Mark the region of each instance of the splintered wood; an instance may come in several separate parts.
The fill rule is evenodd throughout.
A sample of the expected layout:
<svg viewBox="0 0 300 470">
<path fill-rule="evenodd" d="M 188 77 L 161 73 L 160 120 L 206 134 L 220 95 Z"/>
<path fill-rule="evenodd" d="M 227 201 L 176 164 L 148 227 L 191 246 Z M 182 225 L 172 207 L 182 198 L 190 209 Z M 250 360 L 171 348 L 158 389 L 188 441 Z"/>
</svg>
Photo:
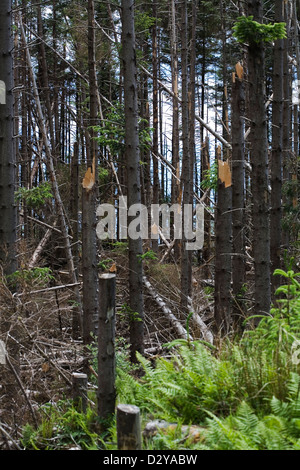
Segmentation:
<svg viewBox="0 0 300 470">
<path fill-rule="evenodd" d="M 229 164 L 229 162 L 227 161 L 218 160 L 218 175 L 221 182 L 225 184 L 225 188 L 230 187 L 232 183 L 231 172 Z"/>
<path fill-rule="evenodd" d="M 95 156 L 94 156 L 92 165 L 93 166 L 88 168 L 83 179 L 82 184 L 83 188 L 89 191 L 94 187 L 95 181 Z"/>
</svg>

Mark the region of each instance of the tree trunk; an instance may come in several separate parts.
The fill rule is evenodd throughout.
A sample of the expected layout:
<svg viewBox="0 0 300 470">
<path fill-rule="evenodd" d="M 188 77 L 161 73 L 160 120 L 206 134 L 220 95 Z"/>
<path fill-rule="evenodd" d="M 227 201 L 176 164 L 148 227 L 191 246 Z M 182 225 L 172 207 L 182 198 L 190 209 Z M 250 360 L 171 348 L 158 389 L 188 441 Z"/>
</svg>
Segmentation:
<svg viewBox="0 0 300 470">
<path fill-rule="evenodd" d="M 98 165 L 97 144 L 95 137 L 96 133 L 93 128 L 97 123 L 97 115 L 98 111 L 97 98 L 97 81 L 95 65 L 95 35 L 94 0 L 88 0 L 88 55 L 89 77 L 90 109 L 89 121 L 90 127 L 90 150 L 89 157 L 87 161 L 87 170 L 82 185 L 82 263 L 83 285 L 83 340 L 86 345 L 92 341 L 92 336 L 95 332 L 95 326 L 98 320 L 98 287 L 97 254 L 96 219 L 96 208 L 98 183 L 97 172 Z"/>
<path fill-rule="evenodd" d="M 283 140 L 283 128 L 282 124 L 283 120 L 283 40 L 280 39 L 275 42 L 274 51 L 273 74 L 273 93 L 272 116 L 272 144 L 271 167 L 271 199 L 270 222 L 270 252 L 272 272 L 276 269 L 281 267 L 281 244 L 282 204 L 282 165 L 283 159 L 282 150 Z M 275 22 L 283 22 L 283 5 L 281 0 L 275 0 Z M 280 284 L 280 276 L 272 276 L 272 295 L 274 295 L 276 289 Z"/>
<path fill-rule="evenodd" d="M 181 186 L 182 192 L 182 228 L 181 253 L 181 308 L 187 313 L 189 298 L 191 294 L 191 252 L 186 249 L 186 242 L 187 240 L 185 235 L 184 224 L 187 221 L 188 213 L 186 209 L 191 200 L 191 171 L 189 145 L 189 112 L 188 89 L 188 30 L 187 7 L 187 0 L 183 0 L 181 8 L 182 8 L 181 24 L 182 26 L 181 49 L 182 79 L 182 166 Z"/>
<path fill-rule="evenodd" d="M 244 231 L 245 217 L 245 169 L 244 146 L 244 125 L 243 118 L 245 110 L 245 102 L 243 76 L 243 70 L 239 76 L 233 73 L 232 94 L 232 115 L 231 122 L 232 144 L 232 225 L 233 245 L 232 268 L 232 288 L 234 300 L 233 307 L 233 321 L 236 326 L 241 326 L 244 308 L 242 295 L 245 282 L 246 267 L 245 250 L 245 236 Z"/>
<path fill-rule="evenodd" d="M 255 276 L 255 300 L 254 311 L 256 315 L 267 314 L 270 308 L 270 238 L 269 215 L 268 176 L 268 161 L 267 128 L 265 102 L 266 102 L 265 89 L 265 48 L 263 43 L 253 43 L 249 44 L 248 53 L 249 108 L 249 116 L 251 124 L 250 142 L 251 146 L 250 155 L 250 160 L 252 168 L 251 182 L 252 196 L 252 233 L 253 235 L 252 242 Z M 262 1 L 251 0 L 248 2 L 249 10 L 249 15 L 254 15 L 254 20 L 262 23 L 263 19 L 263 6 Z"/>
<path fill-rule="evenodd" d="M 124 77 L 125 130 L 125 144 L 127 175 L 127 186 L 128 190 L 127 195 L 129 208 L 134 204 L 141 204 L 140 171 L 140 163 L 138 120 L 137 85 L 136 74 L 136 58 L 133 3 L 129 0 L 122 0 L 122 54 Z M 141 260 L 142 250 L 142 241 L 141 237 L 134 239 L 129 236 L 129 286 L 130 298 L 129 302 L 131 311 L 130 326 L 131 357 L 132 361 L 136 361 L 136 352 L 142 353 L 144 348 L 144 322 L 143 299 L 143 268 Z M 133 217 L 128 216 L 128 228 Z"/>
<path fill-rule="evenodd" d="M 110 417 L 114 414 L 116 397 L 115 378 L 115 320 L 116 275 L 107 273 L 99 276 L 99 308 L 98 331 L 98 416 L 102 419 L 106 419 Z"/>
<path fill-rule="evenodd" d="M 179 102 L 178 79 L 178 48 L 177 29 L 176 0 L 171 0 L 170 11 L 170 32 L 171 54 L 172 91 L 173 108 L 172 119 L 172 165 L 175 169 L 175 175 L 178 178 L 172 177 L 171 186 L 171 203 L 182 203 L 179 199 L 180 189 L 180 173 L 179 150 Z M 174 246 L 174 255 L 175 259 L 179 259 L 179 243 L 176 239 Z M 173 232 L 173 225 L 171 220 L 171 230 Z M 174 234 L 171 232 L 171 238 Z"/>
<path fill-rule="evenodd" d="M 74 287 L 75 300 L 77 304 L 76 308 L 79 312 L 79 317 L 78 321 L 81 325 L 82 316 L 81 318 L 81 300 L 77 280 L 73 257 L 65 214 L 65 210 L 63 204 L 59 190 L 50 146 L 45 125 L 45 120 L 43 114 L 37 86 L 30 55 L 26 42 L 26 38 L 21 16 L 20 17 L 20 26 L 22 39 L 26 48 L 26 57 L 36 106 L 38 124 L 44 144 L 46 156 L 47 168 L 50 176 L 52 188 L 56 206 L 56 209 L 60 220 L 61 230 L 63 237 L 64 245 L 70 278 Z"/>
<path fill-rule="evenodd" d="M 231 263 L 232 241 L 232 182 L 224 180 L 221 174 L 221 167 L 228 168 L 230 175 L 230 169 L 229 152 L 226 146 L 223 150 L 223 162 L 221 158 L 221 147 L 217 152 L 218 158 L 219 174 L 217 194 L 216 220 L 215 231 L 215 289 L 214 304 L 215 318 L 217 329 L 229 332 L 231 324 L 231 281 L 232 267 Z M 222 19 L 222 64 L 223 86 L 223 108 L 222 112 L 225 125 L 223 128 L 223 138 L 227 141 L 229 137 L 228 120 L 228 109 L 226 83 L 226 27 L 224 17 L 223 0 L 220 1 L 220 11 Z"/>
<path fill-rule="evenodd" d="M 14 196 L 16 180 L 16 172 L 15 147 L 13 137 L 14 128 L 13 125 L 13 85 L 13 59 L 12 55 L 13 47 L 12 24 L 12 5 L 11 0 L 5 0 L 1 2 L 0 11 L 0 38 L 1 50 L 0 61 L 1 65 L 0 84 L 1 93 L 0 112 L 0 262 L 3 268 L 5 274 L 10 274 L 17 269 L 15 245 L 16 241 L 16 233 L 17 217 Z"/>
<path fill-rule="evenodd" d="M 232 213 L 232 192 L 231 181 L 229 186 L 221 179 L 220 167 L 223 165 L 229 165 L 228 161 L 223 162 L 220 157 L 218 161 L 219 167 L 219 174 L 217 194 L 217 204 L 215 216 L 215 283 L 214 306 L 214 313 L 216 325 L 219 331 L 229 332 L 231 321 L 231 273 L 232 229 L 231 217 Z"/>
<path fill-rule="evenodd" d="M 158 124 L 158 65 L 157 42 L 157 9 L 156 0 L 153 0 L 153 17 L 155 18 L 155 22 L 152 28 L 152 56 L 153 78 L 153 144 L 152 146 L 154 154 L 157 155 L 158 153 L 158 137 L 159 133 Z M 153 156 L 153 197 L 152 204 L 159 204 L 159 195 L 160 191 L 159 176 L 159 170 L 157 157 Z M 158 252 L 158 240 L 153 238 L 152 243 L 152 248 L 154 252 Z"/>
<path fill-rule="evenodd" d="M 287 38 L 283 40 L 283 99 L 284 97 L 283 107 L 283 172 L 282 170 L 283 185 L 285 189 L 282 200 L 283 210 L 283 216 L 284 220 L 282 234 L 282 246 L 284 250 L 289 251 L 290 241 L 290 233 L 289 214 L 291 207 L 291 198 L 287 187 L 290 185 L 291 173 L 290 174 L 291 166 L 291 116 L 290 112 L 291 102 L 291 82 L 290 84 L 291 77 L 289 60 L 290 24 L 290 2 L 284 4 L 284 19 L 286 23 L 287 33 Z"/>
</svg>

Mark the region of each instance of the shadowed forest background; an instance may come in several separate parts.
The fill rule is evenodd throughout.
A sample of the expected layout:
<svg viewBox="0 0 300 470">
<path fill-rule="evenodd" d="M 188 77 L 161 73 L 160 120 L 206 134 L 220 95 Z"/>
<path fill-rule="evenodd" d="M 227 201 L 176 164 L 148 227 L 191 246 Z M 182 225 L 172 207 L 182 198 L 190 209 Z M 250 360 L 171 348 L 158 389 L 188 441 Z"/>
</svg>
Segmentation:
<svg viewBox="0 0 300 470">
<path fill-rule="evenodd" d="M 115 412 L 117 404 L 136 405 L 140 411 L 143 450 L 247 450 L 300 449 L 300 373 L 299 364 L 300 342 L 299 159 L 299 86 L 300 82 L 299 5 L 297 0 L 254 1 L 196 0 L 110 0 L 2 0 L 0 7 L 0 373 L 0 449 L 91 449 L 108 450 L 120 449 Z M 183 224 L 187 205 L 194 207 L 193 222 L 195 229 L 197 204 L 204 206 L 204 243 L 201 250 L 187 250 L 188 238 L 175 239 L 175 212 L 170 215 L 170 232 L 165 236 L 162 217 L 158 226 L 151 221 L 151 206 L 182 206 L 180 217 Z M 149 214 L 149 240 L 120 237 L 120 199 L 126 196 L 128 207 L 143 203 Z M 95 228 L 104 215 L 96 211 L 101 203 L 115 206 L 117 237 L 99 241 Z M 84 395 L 76 387 L 76 380 L 84 379 Z M 128 215 L 128 224 L 139 215 Z"/>
</svg>

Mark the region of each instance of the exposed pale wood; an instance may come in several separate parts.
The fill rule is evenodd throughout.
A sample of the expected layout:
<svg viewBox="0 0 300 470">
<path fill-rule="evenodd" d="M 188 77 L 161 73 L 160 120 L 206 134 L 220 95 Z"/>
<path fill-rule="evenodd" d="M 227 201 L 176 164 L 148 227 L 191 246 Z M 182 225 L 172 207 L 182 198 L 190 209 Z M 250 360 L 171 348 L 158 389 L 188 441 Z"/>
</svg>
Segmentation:
<svg viewBox="0 0 300 470">
<path fill-rule="evenodd" d="M 136 405 L 119 404 L 117 407 L 117 432 L 118 450 L 141 450 L 142 448 L 141 430 L 140 417 L 140 410 Z"/>
<path fill-rule="evenodd" d="M 192 340 L 192 338 L 190 334 L 189 336 L 186 330 L 183 326 L 182 326 L 180 322 L 172 312 L 145 276 L 143 276 L 143 282 L 149 293 L 153 299 L 158 305 L 164 314 L 170 321 L 172 325 L 175 329 L 179 337 L 184 339 L 188 339 Z"/>
<path fill-rule="evenodd" d="M 155 436 L 159 432 L 165 432 L 167 433 L 174 430 L 179 427 L 178 423 L 172 423 L 162 420 L 154 420 L 147 423 L 143 431 L 143 437 L 148 438 Z M 187 439 L 191 442 L 198 442 L 201 438 L 202 433 L 204 428 L 199 426 L 193 425 L 181 425 L 180 428 L 182 435 L 183 440 Z"/>
<path fill-rule="evenodd" d="M 34 252 L 29 262 L 29 268 L 31 268 L 35 267 L 40 259 L 41 255 L 51 236 L 52 232 L 52 230 L 55 228 L 56 222 L 55 220 L 53 228 L 48 228 L 45 234 L 39 243 Z"/>
<path fill-rule="evenodd" d="M 81 412 L 85 413 L 87 408 L 87 384 L 88 378 L 87 374 L 83 373 L 78 373 L 74 372 L 72 375 L 72 388 L 74 405 L 76 409 L 80 412 Z"/>
<path fill-rule="evenodd" d="M 81 285 L 82 283 L 80 282 L 75 283 L 77 284 L 66 284 L 58 286 L 55 286 L 37 290 L 32 291 L 24 293 L 15 293 L 14 296 L 16 297 L 20 297 L 24 295 L 32 295 L 41 293 L 54 291 L 67 288 L 73 288 Z"/>
</svg>

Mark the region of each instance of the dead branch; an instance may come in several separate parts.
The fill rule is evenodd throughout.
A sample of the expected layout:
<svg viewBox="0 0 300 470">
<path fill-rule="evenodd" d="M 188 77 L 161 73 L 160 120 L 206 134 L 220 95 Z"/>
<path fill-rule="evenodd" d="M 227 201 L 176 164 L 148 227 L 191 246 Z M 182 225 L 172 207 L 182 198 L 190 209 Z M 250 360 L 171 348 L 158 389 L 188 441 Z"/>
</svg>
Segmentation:
<svg viewBox="0 0 300 470">
<path fill-rule="evenodd" d="M 157 292 L 145 276 L 143 276 L 143 282 L 149 293 L 153 299 L 158 305 L 164 314 L 170 321 L 172 325 L 176 330 L 179 337 L 184 339 L 188 339 L 192 341 L 194 339 L 187 332 L 185 328 L 183 327 L 179 321 L 171 311 Z"/>
</svg>

